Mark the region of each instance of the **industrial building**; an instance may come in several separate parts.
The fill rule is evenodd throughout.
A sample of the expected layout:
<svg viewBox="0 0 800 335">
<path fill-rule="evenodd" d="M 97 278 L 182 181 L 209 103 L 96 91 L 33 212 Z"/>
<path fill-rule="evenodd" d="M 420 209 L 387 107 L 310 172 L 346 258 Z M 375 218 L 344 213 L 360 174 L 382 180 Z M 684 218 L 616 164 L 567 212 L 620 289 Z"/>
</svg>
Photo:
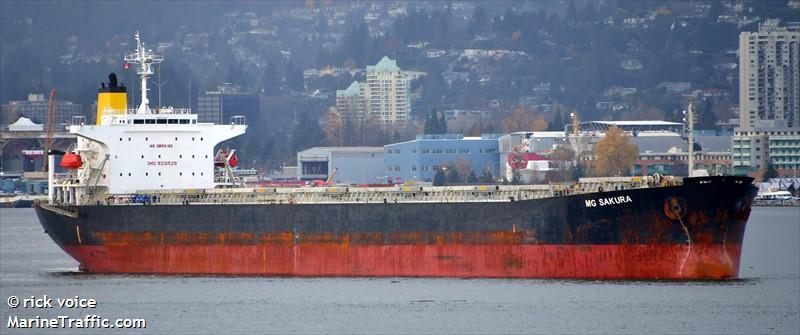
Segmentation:
<svg viewBox="0 0 800 335">
<path fill-rule="evenodd" d="M 384 149 L 380 147 L 314 147 L 297 153 L 297 178 L 304 181 L 321 180 L 326 180 L 333 174 L 332 182 L 340 184 L 382 183 L 386 181 L 384 170 Z"/>
<path fill-rule="evenodd" d="M 414 140 L 386 145 L 384 157 L 385 165 L 385 175 L 395 182 L 401 182 L 413 180 L 430 182 L 438 170 L 451 166 L 464 171 L 458 171 L 466 174 L 473 172 L 478 175 L 485 171 L 490 172 L 493 176 L 497 176 L 499 171 L 498 134 L 485 134 L 479 137 L 465 137 L 460 134 L 436 134 L 434 135 L 417 135 Z"/>
</svg>

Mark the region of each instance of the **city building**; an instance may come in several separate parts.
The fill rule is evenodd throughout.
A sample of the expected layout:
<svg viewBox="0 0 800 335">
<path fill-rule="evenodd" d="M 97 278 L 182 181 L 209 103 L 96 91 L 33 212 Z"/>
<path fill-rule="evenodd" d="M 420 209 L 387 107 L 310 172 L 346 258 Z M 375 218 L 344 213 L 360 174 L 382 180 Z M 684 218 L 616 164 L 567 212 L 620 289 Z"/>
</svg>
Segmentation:
<svg viewBox="0 0 800 335">
<path fill-rule="evenodd" d="M 760 24 L 758 32 L 742 32 L 739 39 L 740 71 L 740 86 L 739 127 L 734 128 L 732 160 L 735 172 L 741 174 L 753 173 L 767 168 L 770 164 L 782 174 L 793 174 L 800 168 L 800 31 L 795 27 L 781 27 L 779 21 L 771 19 Z"/>
<path fill-rule="evenodd" d="M 408 120 L 411 111 L 410 96 L 411 98 L 409 74 L 398 67 L 395 60 L 384 57 L 375 65 L 368 65 L 366 71 L 366 83 L 353 82 L 346 90 L 337 90 L 336 95 L 336 109 L 343 118 L 348 117 L 358 120 L 369 118 L 377 119 L 383 126 L 404 127 Z"/>
<path fill-rule="evenodd" d="M 30 93 L 27 100 L 15 101 L 9 101 L 8 104 L 2 106 L 3 126 L 15 121 L 20 117 L 24 117 L 38 124 L 47 124 L 48 118 L 49 103 L 44 94 Z M 57 100 L 54 119 L 55 125 L 62 125 L 69 124 L 74 116 L 83 115 L 82 104 L 75 104 L 71 101 Z"/>
<path fill-rule="evenodd" d="M 630 142 L 638 147 L 639 155 L 633 166 L 632 175 L 654 175 L 652 174 L 683 176 L 688 176 L 688 142 L 679 133 L 654 133 L 647 132 L 631 138 Z M 695 137 L 694 159 L 695 169 L 705 169 L 710 174 L 731 174 L 731 136 L 721 135 L 701 135 Z"/>
<path fill-rule="evenodd" d="M 228 123 L 233 116 L 245 116 L 247 121 L 251 123 L 258 119 L 260 105 L 259 98 L 257 94 L 242 91 L 240 86 L 227 83 L 221 85 L 214 91 L 208 91 L 198 97 L 197 102 L 197 107 L 195 111 L 198 116 L 198 122 L 206 122 L 218 124 Z"/>
<path fill-rule="evenodd" d="M 352 120 L 362 120 L 365 116 L 365 110 L 363 98 L 362 98 L 364 94 L 362 85 L 356 81 L 353 81 L 349 87 L 345 90 L 336 90 L 336 110 L 343 119 Z"/>
<path fill-rule="evenodd" d="M 476 176 L 485 171 L 489 172 L 494 176 L 498 176 L 499 166 L 498 143 L 498 135 L 492 134 L 485 134 L 479 137 L 465 137 L 460 134 L 437 134 L 433 135 L 417 135 L 414 140 L 386 145 L 384 157 L 384 172 L 388 179 L 398 183 L 411 180 L 431 182 L 436 172 L 449 166 L 458 169 L 463 179 L 472 171 Z"/>
<path fill-rule="evenodd" d="M 385 183 L 383 147 L 314 147 L 297 153 L 297 179 L 306 181 L 319 180 L 326 180 L 333 174 L 332 182 L 339 184 Z"/>
<path fill-rule="evenodd" d="M 800 31 L 779 26 L 779 20 L 771 19 L 759 24 L 759 32 L 742 32 L 739 38 L 740 110 L 740 127 L 759 127 L 762 120 L 783 120 L 788 128 L 800 128 Z"/>
<path fill-rule="evenodd" d="M 800 170 L 800 128 L 792 128 L 761 121 L 761 126 L 753 127 L 739 127 L 734 130 L 733 143 L 733 165 L 737 174 L 744 174 L 764 169 L 771 163 L 782 175 L 791 175 Z"/>
</svg>

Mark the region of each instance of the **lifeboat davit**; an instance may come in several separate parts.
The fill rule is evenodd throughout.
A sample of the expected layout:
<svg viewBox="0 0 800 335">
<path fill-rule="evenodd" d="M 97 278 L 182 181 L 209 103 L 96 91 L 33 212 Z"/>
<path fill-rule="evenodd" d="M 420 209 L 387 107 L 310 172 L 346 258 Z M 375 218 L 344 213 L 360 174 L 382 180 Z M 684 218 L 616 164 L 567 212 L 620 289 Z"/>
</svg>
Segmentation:
<svg viewBox="0 0 800 335">
<path fill-rule="evenodd" d="M 63 168 L 68 169 L 76 169 L 81 167 L 83 163 L 81 157 L 77 154 L 73 152 L 70 152 L 63 155 L 62 159 L 59 165 Z"/>
</svg>

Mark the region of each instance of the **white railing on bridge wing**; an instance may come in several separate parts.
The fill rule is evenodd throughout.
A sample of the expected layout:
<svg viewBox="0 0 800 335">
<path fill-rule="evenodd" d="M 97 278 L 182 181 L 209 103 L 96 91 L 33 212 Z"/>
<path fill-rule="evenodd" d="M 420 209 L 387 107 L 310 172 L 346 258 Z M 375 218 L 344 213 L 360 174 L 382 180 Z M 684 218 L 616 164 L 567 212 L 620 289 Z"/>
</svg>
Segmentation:
<svg viewBox="0 0 800 335">
<path fill-rule="evenodd" d="M 155 113 L 158 114 L 191 114 L 191 109 L 189 108 L 180 108 L 164 107 L 166 108 L 161 108 L 155 109 Z"/>
<path fill-rule="evenodd" d="M 154 108 L 151 113 L 159 115 L 191 114 L 191 108 L 180 108 L 164 107 L 162 108 Z M 103 110 L 103 115 L 132 115 L 137 114 L 137 109 L 133 108 L 123 109 L 115 109 L 108 107 Z"/>
<path fill-rule="evenodd" d="M 73 116 L 71 120 L 71 121 L 70 125 L 78 126 L 82 126 L 86 124 L 86 117 L 84 116 Z"/>
<path fill-rule="evenodd" d="M 246 121 L 245 116 L 233 116 L 232 118 L 231 116 L 230 123 L 232 125 L 246 125 Z"/>
</svg>

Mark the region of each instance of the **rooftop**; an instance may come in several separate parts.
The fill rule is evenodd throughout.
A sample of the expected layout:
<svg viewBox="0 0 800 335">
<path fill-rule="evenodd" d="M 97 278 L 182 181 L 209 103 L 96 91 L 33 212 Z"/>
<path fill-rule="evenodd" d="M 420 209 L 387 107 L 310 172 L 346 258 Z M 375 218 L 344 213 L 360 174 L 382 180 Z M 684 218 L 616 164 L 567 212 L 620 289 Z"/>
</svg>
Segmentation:
<svg viewBox="0 0 800 335">
<path fill-rule="evenodd" d="M 386 56 L 384 56 L 376 65 L 372 66 L 367 66 L 367 69 L 370 70 L 385 72 L 389 72 L 400 71 L 400 68 L 397 66 L 396 61 L 391 59 Z"/>
</svg>

